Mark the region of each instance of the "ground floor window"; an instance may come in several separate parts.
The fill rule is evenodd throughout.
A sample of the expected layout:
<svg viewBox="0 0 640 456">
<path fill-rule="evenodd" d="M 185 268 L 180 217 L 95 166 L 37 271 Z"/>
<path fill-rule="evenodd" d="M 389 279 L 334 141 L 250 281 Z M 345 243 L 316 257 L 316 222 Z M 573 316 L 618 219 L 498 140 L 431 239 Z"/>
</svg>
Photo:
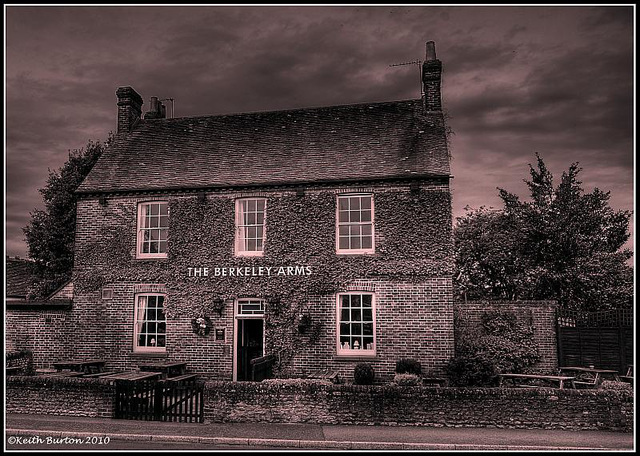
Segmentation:
<svg viewBox="0 0 640 456">
<path fill-rule="evenodd" d="M 340 293 L 337 297 L 337 320 L 338 324 L 337 333 L 337 355 L 375 355 L 375 312 L 374 295 L 370 293 L 351 292 L 349 293 Z"/>
<path fill-rule="evenodd" d="M 166 351 L 166 318 L 164 312 L 164 295 L 158 294 L 139 294 L 136 298 L 135 320 L 134 327 L 134 351 L 153 352 Z"/>
</svg>

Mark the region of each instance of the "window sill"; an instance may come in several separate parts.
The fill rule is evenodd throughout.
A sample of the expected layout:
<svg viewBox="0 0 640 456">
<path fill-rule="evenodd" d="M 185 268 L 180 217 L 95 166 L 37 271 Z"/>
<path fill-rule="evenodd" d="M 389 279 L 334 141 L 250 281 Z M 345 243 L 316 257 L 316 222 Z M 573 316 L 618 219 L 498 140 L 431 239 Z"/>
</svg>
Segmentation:
<svg viewBox="0 0 640 456">
<path fill-rule="evenodd" d="M 136 256 L 135 259 L 135 260 L 140 261 L 166 261 L 168 260 L 168 256 L 148 257 L 140 257 Z"/>
<path fill-rule="evenodd" d="M 167 358 L 168 356 L 167 352 L 132 352 L 131 357 L 134 358 Z"/>
<path fill-rule="evenodd" d="M 351 354 L 347 355 L 333 355 L 333 360 L 336 361 L 376 361 L 380 359 L 376 354 L 368 355 L 360 355 Z"/>
<path fill-rule="evenodd" d="M 371 256 L 376 255 L 376 252 L 374 251 L 336 251 L 336 255 L 339 256 L 353 256 L 364 255 Z"/>
</svg>

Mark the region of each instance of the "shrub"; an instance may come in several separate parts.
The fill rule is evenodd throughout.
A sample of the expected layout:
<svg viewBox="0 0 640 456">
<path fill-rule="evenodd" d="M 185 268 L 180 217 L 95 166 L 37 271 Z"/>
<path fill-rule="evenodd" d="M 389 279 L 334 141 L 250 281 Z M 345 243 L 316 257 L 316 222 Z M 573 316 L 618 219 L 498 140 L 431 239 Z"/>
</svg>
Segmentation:
<svg viewBox="0 0 640 456">
<path fill-rule="evenodd" d="M 502 310 L 486 310 L 481 316 L 479 326 L 458 313 L 455 317 L 455 350 L 459 357 L 471 358 L 479 357 L 491 360 L 498 372 L 523 373 L 541 359 L 537 344 L 533 337 L 534 333 L 532 324 L 524 315 L 519 318 L 514 312 Z"/>
<path fill-rule="evenodd" d="M 410 358 L 405 358 L 397 361 L 395 371 L 398 374 L 413 374 L 417 376 L 421 376 L 421 366 L 420 362 L 414 359 Z"/>
<path fill-rule="evenodd" d="M 603 380 L 599 387 L 600 389 L 613 390 L 624 390 L 633 391 L 633 387 L 630 383 L 615 381 L 607 380 Z"/>
<path fill-rule="evenodd" d="M 421 380 L 419 376 L 411 373 L 400 373 L 395 375 L 394 379 L 394 383 L 395 383 L 401 386 L 416 386 L 421 384 Z"/>
<path fill-rule="evenodd" d="M 375 374 L 372 366 L 368 363 L 357 363 L 354 369 L 354 383 L 358 385 L 369 385 L 373 384 Z"/>
<path fill-rule="evenodd" d="M 495 362 L 488 357 L 481 354 L 475 355 L 459 355 L 452 359 L 447 366 L 446 370 L 451 382 L 455 386 L 493 386 L 497 385 L 498 377 L 498 371 Z"/>
</svg>

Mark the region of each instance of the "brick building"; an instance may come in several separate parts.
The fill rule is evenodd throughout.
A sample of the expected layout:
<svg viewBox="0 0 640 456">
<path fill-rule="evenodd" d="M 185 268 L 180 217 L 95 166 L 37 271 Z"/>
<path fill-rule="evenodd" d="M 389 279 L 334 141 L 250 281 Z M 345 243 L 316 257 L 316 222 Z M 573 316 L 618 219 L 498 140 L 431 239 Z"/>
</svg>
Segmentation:
<svg viewBox="0 0 640 456">
<path fill-rule="evenodd" d="M 129 369 L 156 358 L 188 362 L 188 370 L 221 379 L 246 380 L 251 359 L 268 354 L 276 355 L 275 375 L 298 377 L 320 369 L 336 370 L 349 379 L 357 362 L 371 362 L 379 379 L 390 379 L 398 358 L 418 358 L 426 372 L 440 373 L 453 354 L 452 226 L 449 155 L 440 95 L 441 65 L 429 41 L 423 69 L 423 99 L 267 112 L 167 119 L 164 107 L 155 97 L 143 116 L 143 99 L 131 86 L 117 89 L 117 137 L 78 189 L 73 309 L 70 313 L 72 350 L 64 356 L 104 358 L 112 369 Z"/>
</svg>

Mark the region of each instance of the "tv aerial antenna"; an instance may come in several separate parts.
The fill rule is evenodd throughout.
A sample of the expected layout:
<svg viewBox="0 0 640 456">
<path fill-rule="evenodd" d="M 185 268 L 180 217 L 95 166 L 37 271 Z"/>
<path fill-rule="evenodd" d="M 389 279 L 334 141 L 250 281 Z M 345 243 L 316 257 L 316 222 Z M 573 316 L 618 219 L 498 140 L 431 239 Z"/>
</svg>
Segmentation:
<svg viewBox="0 0 640 456">
<path fill-rule="evenodd" d="M 392 64 L 390 64 L 389 67 L 395 67 L 411 65 L 417 65 L 420 79 L 419 82 L 420 92 L 421 98 L 424 94 L 423 90 L 422 77 L 422 67 L 423 61 L 421 60 L 414 60 L 414 61 Z"/>
</svg>

